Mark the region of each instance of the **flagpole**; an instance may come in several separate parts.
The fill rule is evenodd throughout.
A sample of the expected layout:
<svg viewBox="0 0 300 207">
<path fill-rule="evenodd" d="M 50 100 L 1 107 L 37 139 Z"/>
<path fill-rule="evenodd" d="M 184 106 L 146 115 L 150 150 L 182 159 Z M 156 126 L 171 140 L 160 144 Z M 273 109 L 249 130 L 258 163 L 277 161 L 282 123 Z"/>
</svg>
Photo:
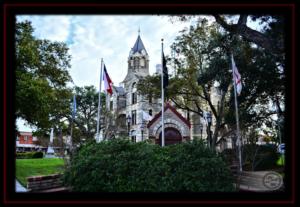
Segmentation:
<svg viewBox="0 0 300 207">
<path fill-rule="evenodd" d="M 76 98 L 74 94 L 73 96 L 73 100 L 72 115 L 71 127 L 70 138 L 70 153 L 72 156 L 73 152 L 73 127 L 75 116 L 75 112 L 76 114 L 75 109 L 76 106 L 75 105 Z"/>
<path fill-rule="evenodd" d="M 98 102 L 98 107 L 97 122 L 97 127 L 96 140 L 97 142 L 101 141 L 98 139 L 100 138 L 99 135 L 100 122 L 101 106 L 101 94 L 102 78 L 103 62 L 103 58 L 101 58 L 100 74 L 100 83 L 99 87 Z"/>
<path fill-rule="evenodd" d="M 235 80 L 234 76 L 233 59 L 233 54 L 231 54 L 232 69 L 233 81 L 234 90 L 235 104 L 236 121 L 237 129 L 237 139 L 236 143 L 238 144 L 239 160 L 239 170 L 242 171 L 242 164 L 241 147 L 241 143 L 242 145 L 240 134 L 239 119 L 238 110 L 237 93 Z"/>
<path fill-rule="evenodd" d="M 73 135 L 73 119 L 72 117 L 71 126 L 70 139 L 70 153 L 72 153 L 73 148 L 72 144 L 73 145 L 72 137 Z"/>
<path fill-rule="evenodd" d="M 162 147 L 166 146 L 165 145 L 164 129 L 164 88 L 163 83 L 164 79 L 163 70 L 163 39 L 161 39 L 162 43 L 161 42 L 162 46 L 161 61 L 162 62 L 161 73 L 161 87 L 162 93 L 161 97 L 162 101 L 162 134 L 161 138 L 162 142 Z"/>
</svg>

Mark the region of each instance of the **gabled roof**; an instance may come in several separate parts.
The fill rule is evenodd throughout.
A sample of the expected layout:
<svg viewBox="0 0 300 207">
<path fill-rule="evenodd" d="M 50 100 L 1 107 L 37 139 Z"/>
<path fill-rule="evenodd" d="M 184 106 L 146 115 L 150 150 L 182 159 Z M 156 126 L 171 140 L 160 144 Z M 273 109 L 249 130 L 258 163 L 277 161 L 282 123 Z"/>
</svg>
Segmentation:
<svg viewBox="0 0 300 207">
<path fill-rule="evenodd" d="M 119 86 L 114 86 L 115 89 L 119 95 L 124 95 L 125 93 L 125 92 L 124 88 L 120 86 L 118 87 Z"/>
<path fill-rule="evenodd" d="M 165 113 L 168 109 L 170 110 L 179 118 L 190 128 L 191 128 L 191 125 L 189 121 L 185 118 L 172 106 L 168 103 L 167 102 L 164 108 Z M 159 113 L 155 115 L 153 119 L 148 123 L 147 128 L 151 127 L 151 126 L 157 119 L 161 117 L 161 115 L 162 111 L 159 112 Z"/>
<path fill-rule="evenodd" d="M 138 37 L 132 49 L 133 53 L 140 52 L 144 49 L 147 55 L 147 52 L 142 41 L 140 37 L 140 35 L 138 35 Z"/>
<path fill-rule="evenodd" d="M 139 80 L 139 76 L 134 72 L 131 72 L 127 73 L 127 74 L 124 80 L 123 81 L 123 82 L 127 82 L 126 81 L 135 79 Z"/>
</svg>

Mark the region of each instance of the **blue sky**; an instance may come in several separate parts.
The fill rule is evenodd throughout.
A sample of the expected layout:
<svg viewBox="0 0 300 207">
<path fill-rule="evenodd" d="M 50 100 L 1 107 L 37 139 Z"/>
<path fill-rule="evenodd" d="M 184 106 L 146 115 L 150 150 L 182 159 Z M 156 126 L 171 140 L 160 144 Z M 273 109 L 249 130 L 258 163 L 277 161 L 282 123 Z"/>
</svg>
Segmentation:
<svg viewBox="0 0 300 207">
<path fill-rule="evenodd" d="M 164 38 L 164 51 L 165 55 L 171 55 L 170 47 L 181 30 L 190 26 L 193 20 L 185 22 L 173 21 L 172 23 L 169 16 L 155 15 L 60 15 L 21 15 L 16 17 L 18 22 L 26 20 L 31 21 L 35 30 L 34 35 L 40 39 L 48 39 L 52 41 L 58 41 L 67 43 L 71 57 L 71 66 L 69 72 L 76 86 L 94 85 L 98 90 L 100 78 L 100 68 L 101 58 L 103 58 L 108 72 L 115 86 L 122 82 L 127 73 L 127 59 L 131 48 L 137 39 L 139 27 L 142 40 L 150 57 L 149 68 L 151 75 L 156 71 L 156 64 L 160 64 L 161 60 L 161 39 Z M 31 131 L 30 127 L 24 125 L 24 121 L 18 120 L 17 123 L 20 131 Z"/>
</svg>

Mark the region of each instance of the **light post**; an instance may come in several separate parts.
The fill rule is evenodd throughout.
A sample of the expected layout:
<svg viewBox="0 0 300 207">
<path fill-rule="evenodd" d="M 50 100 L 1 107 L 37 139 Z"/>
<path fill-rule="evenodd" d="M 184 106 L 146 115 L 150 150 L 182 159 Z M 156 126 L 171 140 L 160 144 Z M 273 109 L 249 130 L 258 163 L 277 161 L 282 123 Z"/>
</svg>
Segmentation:
<svg viewBox="0 0 300 207">
<path fill-rule="evenodd" d="M 140 129 L 141 127 L 142 138 L 142 142 L 143 140 L 143 133 L 144 127 L 144 123 L 142 123 Z"/>
<path fill-rule="evenodd" d="M 130 139 L 130 126 L 131 118 L 129 114 L 126 119 L 127 119 L 128 129 L 128 135 Z"/>
<path fill-rule="evenodd" d="M 207 131 L 208 137 L 209 148 L 210 146 L 211 148 L 212 143 L 211 142 L 211 133 L 210 128 L 212 121 L 212 116 L 211 112 L 207 112 L 206 117 L 208 125 Z"/>
<path fill-rule="evenodd" d="M 201 141 L 202 139 L 203 128 L 203 124 L 202 124 L 200 119 L 200 125 L 199 125 L 201 136 Z"/>
</svg>

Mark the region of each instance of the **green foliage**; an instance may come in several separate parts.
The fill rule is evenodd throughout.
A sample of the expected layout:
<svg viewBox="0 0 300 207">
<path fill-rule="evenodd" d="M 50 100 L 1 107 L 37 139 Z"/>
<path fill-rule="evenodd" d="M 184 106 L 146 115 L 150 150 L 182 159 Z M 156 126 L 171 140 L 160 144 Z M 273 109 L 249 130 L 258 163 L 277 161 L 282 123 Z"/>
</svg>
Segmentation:
<svg viewBox="0 0 300 207">
<path fill-rule="evenodd" d="M 227 148 L 229 149 L 224 149 L 221 154 L 221 155 L 228 165 L 230 165 L 234 162 L 233 161 L 237 160 L 236 150 L 235 149 L 231 149 Z"/>
<path fill-rule="evenodd" d="M 163 147 L 145 142 L 134 143 L 123 139 L 116 139 L 114 140 L 104 141 L 97 144 L 92 142 L 82 147 L 74 156 L 69 167 L 65 173 L 65 183 L 73 188 L 74 191 L 85 192 L 179 192 L 183 191 L 192 192 L 205 192 L 228 191 L 233 191 L 233 182 L 230 170 L 223 161 L 221 157 L 205 147 L 202 142 L 195 141 Z"/>
<path fill-rule="evenodd" d="M 77 108 L 76 117 L 74 121 L 73 137 L 73 141 L 74 143 L 78 143 L 81 141 L 80 138 L 85 138 L 86 140 L 91 139 L 93 139 L 96 132 L 97 119 L 98 105 L 98 94 L 96 88 L 93 86 L 86 86 L 82 87 L 75 87 L 76 99 Z M 102 114 L 105 113 L 105 94 L 101 92 L 101 98 Z"/>
<path fill-rule="evenodd" d="M 17 153 L 16 156 L 17 159 L 32 159 L 39 158 L 43 158 L 44 155 L 43 152 L 23 152 L 21 153 Z"/>
<path fill-rule="evenodd" d="M 242 156 L 243 158 L 243 162 L 246 166 L 246 169 L 251 170 L 257 171 L 262 170 L 271 170 L 275 168 L 277 168 L 277 162 L 279 158 L 279 154 L 277 152 L 276 146 L 274 145 L 260 145 L 248 144 L 243 146 Z"/>
<path fill-rule="evenodd" d="M 146 95 L 147 100 L 152 99 L 160 98 L 161 96 L 161 76 L 159 75 L 154 75 L 152 76 L 147 76 L 140 80 L 137 85 L 137 89 L 140 95 L 141 94 Z"/>
<path fill-rule="evenodd" d="M 32 156 L 32 158 L 43 158 L 44 155 L 43 152 L 35 152 Z"/>
<path fill-rule="evenodd" d="M 16 43 L 16 68 L 15 72 L 16 78 L 16 117 L 25 119 L 30 125 L 37 127 L 38 130 L 47 130 L 55 125 L 69 113 L 69 101 L 71 97 L 71 90 L 65 85 L 72 80 L 69 74 L 68 69 L 70 66 L 70 56 L 68 53 L 68 49 L 65 43 L 55 42 L 51 42 L 48 40 L 41 40 L 34 37 L 33 34 L 34 30 L 30 22 L 26 21 L 24 22 L 16 23 L 16 33 L 15 37 Z"/>
</svg>

